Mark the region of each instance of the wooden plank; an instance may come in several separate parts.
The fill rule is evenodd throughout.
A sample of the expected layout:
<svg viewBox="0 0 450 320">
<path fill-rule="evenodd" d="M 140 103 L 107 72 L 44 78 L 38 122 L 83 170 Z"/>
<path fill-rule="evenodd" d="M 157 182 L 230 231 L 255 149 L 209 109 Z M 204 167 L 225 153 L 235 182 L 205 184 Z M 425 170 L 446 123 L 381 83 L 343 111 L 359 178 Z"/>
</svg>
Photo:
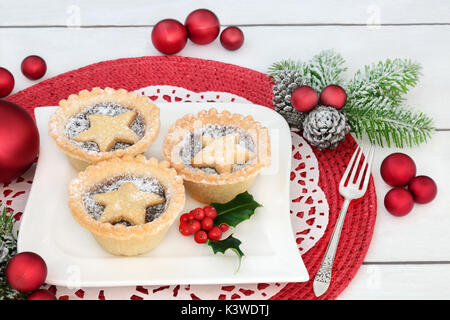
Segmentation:
<svg viewBox="0 0 450 320">
<path fill-rule="evenodd" d="M 358 272 L 356 276 L 349 285 L 338 298 L 344 300 L 376 300 L 387 299 L 422 300 L 435 300 L 450 299 L 450 265 L 446 264 L 429 264 L 413 265 L 363 265 Z"/>
<path fill-rule="evenodd" d="M 85 26 L 100 25 L 152 25 L 165 18 L 173 18 L 183 21 L 188 14 L 195 9 L 205 7 L 215 12 L 223 25 L 276 24 L 364 24 L 445 23 L 450 23 L 450 3 L 444 0 L 418 1 L 361 0 L 363 1 L 343 0 L 338 2 L 330 0 L 312 1 L 301 1 L 291 0 L 279 2 L 273 0 L 259 1 L 255 0 L 243 1 L 234 0 L 230 1 L 225 1 L 204 0 L 200 2 L 179 0 L 175 1 L 140 0 L 126 1 L 116 0 L 112 1 L 66 0 L 55 1 L 47 0 L 37 2 L 28 0 L 17 0 L 0 3 L 0 26 L 9 26 L 57 25 L 62 26 L 77 24 Z"/>
<path fill-rule="evenodd" d="M 392 26 L 375 29 L 364 27 L 323 26 L 291 27 L 243 27 L 246 39 L 243 47 L 237 51 L 228 51 L 222 48 L 218 40 L 208 45 L 201 46 L 189 42 L 179 55 L 218 60 L 251 68 L 264 72 L 273 62 L 286 58 L 307 60 L 322 49 L 337 48 L 346 59 L 349 69 L 346 76 L 349 78 L 355 70 L 366 64 L 388 58 L 399 57 L 411 58 L 420 62 L 423 66 L 423 75 L 418 86 L 408 94 L 406 103 L 434 117 L 436 128 L 446 129 L 450 128 L 450 108 L 446 107 L 450 98 L 450 92 L 447 88 L 450 66 L 447 55 L 450 49 L 450 42 L 441 40 L 450 38 L 450 28 L 446 26 Z M 100 28 L 96 29 L 50 28 L 0 29 L 0 42 L 6 45 L 0 51 L 0 64 L 12 71 L 16 78 L 15 92 L 36 83 L 28 80 L 21 75 L 20 68 L 21 59 L 30 54 L 42 55 L 48 63 L 48 72 L 45 78 L 51 77 L 63 72 L 95 62 L 118 58 L 159 54 L 153 46 L 150 39 L 151 27 L 148 28 Z"/>
</svg>

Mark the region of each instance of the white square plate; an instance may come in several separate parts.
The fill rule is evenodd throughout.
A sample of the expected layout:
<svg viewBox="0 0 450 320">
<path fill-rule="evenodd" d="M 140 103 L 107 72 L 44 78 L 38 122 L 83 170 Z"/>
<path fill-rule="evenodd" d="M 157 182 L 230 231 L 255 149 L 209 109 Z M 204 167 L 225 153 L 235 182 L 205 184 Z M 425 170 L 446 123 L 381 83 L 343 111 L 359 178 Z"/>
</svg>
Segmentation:
<svg viewBox="0 0 450 320">
<path fill-rule="evenodd" d="M 307 281 L 309 277 L 296 246 L 290 221 L 289 204 L 289 181 L 291 162 L 291 136 L 287 124 L 279 114 L 267 108 L 250 104 L 186 103 L 159 104 L 161 111 L 161 130 L 158 138 L 145 155 L 161 159 L 162 141 L 171 124 L 186 113 L 196 113 L 203 109 L 211 107 L 245 115 L 251 115 L 269 129 L 272 149 L 272 164 L 257 177 L 249 191 L 262 205 L 250 219 L 240 224 L 233 230 L 234 236 L 242 241 L 241 249 L 245 253 L 240 269 L 236 274 L 238 259 L 232 252 L 214 254 L 209 246 L 196 244 L 192 237 L 182 236 L 178 231 L 177 219 L 158 247 L 146 254 L 135 257 L 118 257 L 105 252 L 96 242 L 89 232 L 82 228 L 72 217 L 67 206 L 67 190 L 69 181 L 78 174 L 71 166 L 64 154 L 58 151 L 48 134 L 48 120 L 57 107 L 41 107 L 34 110 L 40 135 L 41 149 L 33 184 L 21 223 L 18 242 L 18 252 L 32 251 L 42 255 L 49 269 L 46 283 L 72 287 L 140 285 L 205 284 L 224 284 L 270 282 L 298 282 Z M 201 205 L 187 195 L 185 212 Z"/>
</svg>

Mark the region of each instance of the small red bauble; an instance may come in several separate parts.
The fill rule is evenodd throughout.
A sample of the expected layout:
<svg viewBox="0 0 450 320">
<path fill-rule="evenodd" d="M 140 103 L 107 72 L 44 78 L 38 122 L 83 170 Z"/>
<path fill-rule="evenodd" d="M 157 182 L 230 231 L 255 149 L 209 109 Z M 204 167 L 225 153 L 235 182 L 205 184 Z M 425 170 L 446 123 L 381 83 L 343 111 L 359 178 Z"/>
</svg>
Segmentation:
<svg viewBox="0 0 450 320">
<path fill-rule="evenodd" d="M 22 174 L 32 163 L 36 158 L 39 151 L 39 133 L 34 121 L 27 111 L 15 104 L 6 100 L 0 100 L 0 182 L 8 182 Z"/>
<path fill-rule="evenodd" d="M 6 269 L 6 275 L 8 282 L 11 286 L 13 288 L 21 292 L 30 292 L 40 287 L 45 281 L 47 274 L 47 267 L 45 262 L 38 254 L 31 252 L 23 252 L 14 256 L 9 262 Z"/>
<path fill-rule="evenodd" d="M 414 200 L 412 194 L 408 191 L 399 187 L 397 187 L 390 190 L 386 195 L 384 199 L 384 205 L 388 212 L 395 216 L 403 216 L 409 213 L 412 209 L 414 204 Z"/>
<path fill-rule="evenodd" d="M 244 41 L 244 35 L 240 28 L 234 26 L 230 26 L 223 30 L 220 36 L 220 41 L 223 47 L 227 49 L 228 50 L 235 50 L 239 49 L 242 45 Z"/>
<path fill-rule="evenodd" d="M 206 232 L 202 230 L 196 232 L 194 236 L 194 240 L 198 243 L 205 243 L 207 241 L 208 237 Z"/>
<path fill-rule="evenodd" d="M 411 157 L 403 153 L 393 153 L 385 158 L 382 163 L 380 168 L 380 172 L 383 179 L 386 183 L 394 187 L 398 187 L 407 185 L 410 181 L 416 174 L 416 167 L 414 162 Z"/>
<path fill-rule="evenodd" d="M 330 85 L 326 87 L 325 87 L 320 94 L 320 104 L 325 106 L 329 106 L 333 107 L 337 109 L 341 109 L 345 104 L 347 99 L 347 97 L 346 93 L 343 88 L 337 85 Z"/>
<path fill-rule="evenodd" d="M 14 77 L 9 70 L 8 70 L 4 68 L 0 67 L 0 98 L 2 98 L 8 96 L 12 91 L 14 87 L 15 82 Z"/>
<path fill-rule="evenodd" d="M 423 176 L 417 176 L 412 179 L 408 185 L 408 189 L 412 194 L 414 199 L 416 203 L 425 204 L 430 202 L 436 197 L 437 191 L 437 186 L 433 179 L 427 176 L 421 175 Z"/>
<path fill-rule="evenodd" d="M 182 50 L 185 46 L 188 38 L 186 29 L 179 21 L 172 19 L 166 19 L 157 23 L 153 29 L 151 34 L 152 42 L 156 49 L 162 53 L 167 54 L 174 54 Z"/>
<path fill-rule="evenodd" d="M 221 225 L 219 226 L 222 231 L 222 232 L 226 232 L 229 228 L 230 227 L 226 224 L 222 223 L 223 224 L 219 224 Z"/>
<path fill-rule="evenodd" d="M 32 80 L 36 80 L 42 78 L 45 74 L 47 70 L 47 66 L 45 61 L 44 59 L 40 57 L 35 55 L 32 55 L 27 57 L 22 61 L 21 68 L 22 73 L 29 79 Z"/>
<path fill-rule="evenodd" d="M 312 87 L 304 85 L 297 88 L 292 92 L 291 97 L 291 103 L 293 107 L 297 110 L 301 112 L 307 112 L 311 110 L 316 107 L 318 103 L 319 97 L 316 91 Z"/>
<path fill-rule="evenodd" d="M 200 44 L 208 44 L 216 39 L 220 31 L 220 24 L 219 20 L 215 14 L 211 11 L 206 9 L 197 9 L 188 15 L 185 21 L 185 26 L 187 30 L 189 39 L 195 43 Z"/>
<path fill-rule="evenodd" d="M 40 289 L 38 290 L 37 290 L 27 297 L 27 300 L 57 300 L 55 296 L 50 292 L 48 290 Z"/>
</svg>

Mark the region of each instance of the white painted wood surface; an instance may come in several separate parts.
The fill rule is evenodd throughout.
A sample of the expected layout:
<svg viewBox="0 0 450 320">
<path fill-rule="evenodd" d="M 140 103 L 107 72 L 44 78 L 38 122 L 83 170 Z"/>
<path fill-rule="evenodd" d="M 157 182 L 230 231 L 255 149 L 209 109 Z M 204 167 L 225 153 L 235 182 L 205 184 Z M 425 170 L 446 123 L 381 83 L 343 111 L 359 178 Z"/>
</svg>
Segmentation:
<svg viewBox="0 0 450 320">
<path fill-rule="evenodd" d="M 0 66 L 8 68 L 16 77 L 16 92 L 36 83 L 25 78 L 20 71 L 20 61 L 29 54 L 39 54 L 48 62 L 48 71 L 44 79 L 91 63 L 112 59 L 160 54 L 153 48 L 150 40 L 151 26 L 161 19 L 171 17 L 182 21 L 189 12 L 197 8 L 208 7 L 218 15 L 223 25 L 236 24 L 242 26 L 246 39 L 243 47 L 234 53 L 223 49 L 218 40 L 204 47 L 189 43 L 179 55 L 211 59 L 231 63 L 265 72 L 271 63 L 285 58 L 308 59 L 320 50 L 333 48 L 342 53 L 349 68 L 348 77 L 363 65 L 387 58 L 407 57 L 423 64 L 423 75 L 418 86 L 407 95 L 407 104 L 432 116 L 439 130 L 428 144 L 405 150 L 416 162 L 419 174 L 429 175 L 436 180 L 439 190 L 438 197 L 429 205 L 417 205 L 410 215 L 400 218 L 393 217 L 385 211 L 382 202 L 388 189 L 379 176 L 379 166 L 383 158 L 395 149 L 378 149 L 374 169 L 379 209 L 373 239 L 364 265 L 340 298 L 347 299 L 379 299 L 426 298 L 449 299 L 450 267 L 450 203 L 447 198 L 450 187 L 450 113 L 448 84 L 450 79 L 450 64 L 448 60 L 450 31 L 450 2 L 446 1 L 324 1 L 244 1 L 111 1 L 63 0 L 59 1 L 0 0 Z"/>
</svg>

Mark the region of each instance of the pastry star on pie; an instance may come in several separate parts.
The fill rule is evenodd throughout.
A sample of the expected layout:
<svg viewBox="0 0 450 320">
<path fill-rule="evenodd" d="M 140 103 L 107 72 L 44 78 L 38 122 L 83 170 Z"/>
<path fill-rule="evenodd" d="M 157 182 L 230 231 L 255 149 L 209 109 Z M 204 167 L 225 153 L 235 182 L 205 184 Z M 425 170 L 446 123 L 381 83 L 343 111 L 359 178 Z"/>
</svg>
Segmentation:
<svg viewBox="0 0 450 320">
<path fill-rule="evenodd" d="M 196 154 L 192 160 L 192 166 L 197 168 L 210 167 L 215 169 L 220 174 L 231 172 L 233 164 L 242 164 L 254 158 L 255 154 L 244 147 L 238 144 L 239 140 L 239 134 L 229 134 L 224 136 L 216 138 L 202 136 L 202 142 L 203 148 L 200 152 Z"/>
<path fill-rule="evenodd" d="M 110 192 L 96 194 L 94 198 L 97 202 L 105 207 L 104 211 L 100 217 L 99 221 L 113 223 L 124 220 L 135 225 L 145 224 L 146 209 L 151 206 L 163 203 L 164 199 L 158 195 L 150 192 L 142 192 L 136 187 L 134 183 L 129 182 L 123 184 L 118 190 Z"/>
<path fill-rule="evenodd" d="M 136 143 L 140 138 L 134 131 L 129 128 L 137 116 L 137 112 L 131 111 L 114 116 L 112 116 L 97 114 L 89 115 L 90 127 L 88 130 L 82 132 L 75 137 L 74 140 L 80 142 L 94 142 L 98 145 L 100 152 L 108 152 L 114 147 L 117 142 L 122 142 L 132 144 Z"/>
</svg>

